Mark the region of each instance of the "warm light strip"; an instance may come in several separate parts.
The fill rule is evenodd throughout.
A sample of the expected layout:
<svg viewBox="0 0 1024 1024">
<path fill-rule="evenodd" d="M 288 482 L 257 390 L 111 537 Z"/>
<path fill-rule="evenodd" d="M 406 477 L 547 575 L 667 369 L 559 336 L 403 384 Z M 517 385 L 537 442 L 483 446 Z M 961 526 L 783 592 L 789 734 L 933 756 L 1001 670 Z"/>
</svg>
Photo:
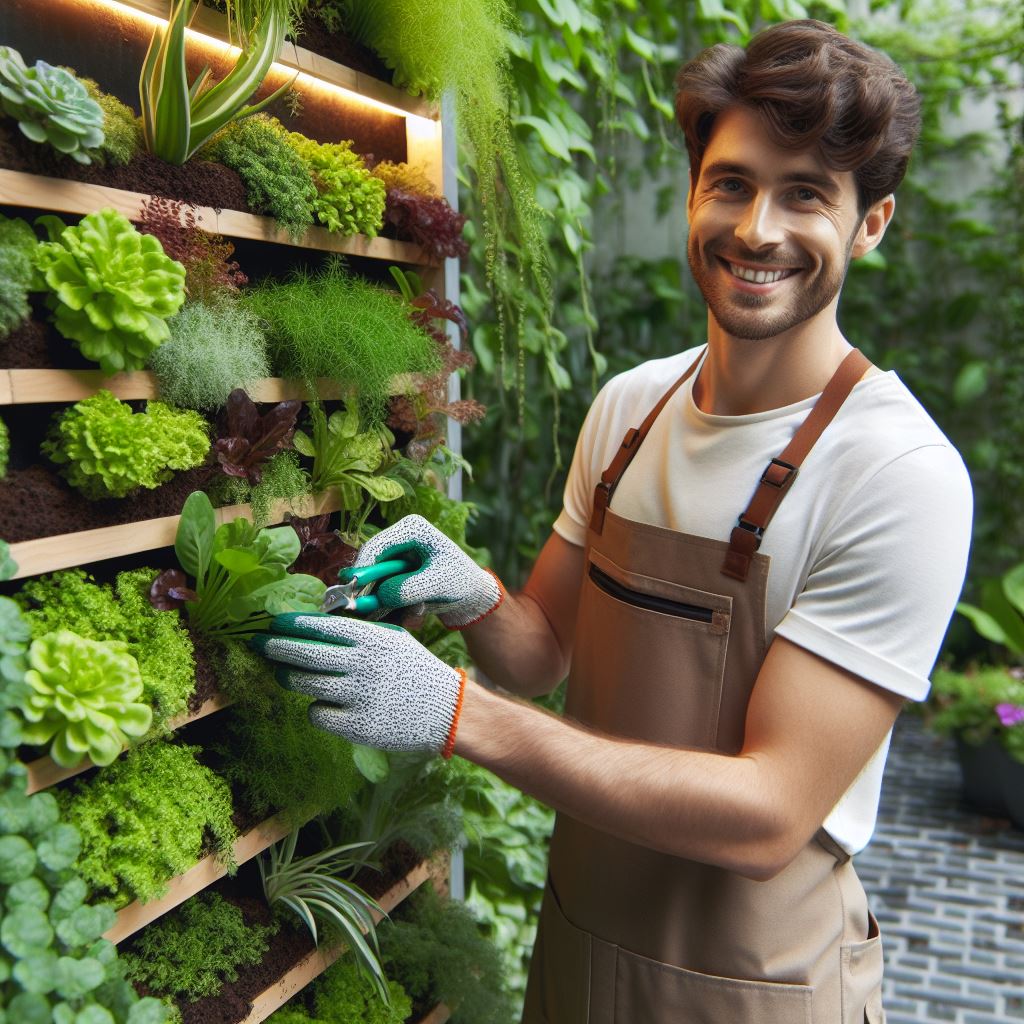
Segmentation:
<svg viewBox="0 0 1024 1024">
<path fill-rule="evenodd" d="M 305 82 L 334 91 L 347 101 L 360 104 L 404 118 L 411 118 L 421 121 L 430 121 L 430 119 L 363 95 L 338 84 L 298 69 L 276 60 L 272 65 L 272 69 L 291 75 L 297 72 L 299 84 Z M 84 0 L 97 5 L 113 9 L 124 16 L 132 16 L 154 27 L 168 25 L 167 19 L 148 13 L 120 0 Z M 225 41 L 188 27 L 185 32 L 198 40 L 221 47 L 225 51 L 238 55 L 242 50 Z"/>
</svg>

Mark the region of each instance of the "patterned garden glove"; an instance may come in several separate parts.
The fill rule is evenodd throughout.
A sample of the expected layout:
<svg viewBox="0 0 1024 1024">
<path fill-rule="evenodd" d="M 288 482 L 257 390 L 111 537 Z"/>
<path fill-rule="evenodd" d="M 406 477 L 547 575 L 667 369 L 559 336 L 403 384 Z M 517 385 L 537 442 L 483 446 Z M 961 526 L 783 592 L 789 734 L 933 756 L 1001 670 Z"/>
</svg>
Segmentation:
<svg viewBox="0 0 1024 1024">
<path fill-rule="evenodd" d="M 371 538 L 359 551 L 355 564 L 339 573 L 339 581 L 346 584 L 359 569 L 389 558 L 410 557 L 422 563 L 412 572 L 396 575 L 381 583 L 374 592 L 383 609 L 414 608 L 414 614 L 436 613 L 447 628 L 461 630 L 479 621 L 498 607 L 504 598 L 505 588 L 495 574 L 479 566 L 453 541 L 419 515 L 410 515 Z"/>
<path fill-rule="evenodd" d="M 285 688 L 317 698 L 308 711 L 311 723 L 356 743 L 388 750 L 438 753 L 451 758 L 466 681 L 465 671 L 447 666 L 400 627 L 364 622 L 357 619 L 324 614 L 292 613 L 277 615 L 270 624 L 271 634 L 257 634 L 250 642 L 254 649 L 281 666 L 275 675 Z"/>
</svg>

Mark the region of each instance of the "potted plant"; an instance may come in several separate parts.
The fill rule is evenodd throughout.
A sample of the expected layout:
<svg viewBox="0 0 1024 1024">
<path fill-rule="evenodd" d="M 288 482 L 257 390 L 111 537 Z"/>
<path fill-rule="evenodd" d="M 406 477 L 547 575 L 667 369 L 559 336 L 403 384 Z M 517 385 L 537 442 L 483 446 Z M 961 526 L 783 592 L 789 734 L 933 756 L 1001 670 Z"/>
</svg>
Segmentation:
<svg viewBox="0 0 1024 1024">
<path fill-rule="evenodd" d="M 957 611 L 967 617 L 980 635 L 1005 650 L 1005 656 L 991 665 L 970 665 L 963 673 L 941 668 L 935 672 L 926 712 L 928 726 L 938 733 L 955 737 L 963 775 L 965 797 L 970 803 L 990 813 L 1010 817 L 1018 828 L 1024 828 L 1024 561 L 997 578 L 987 579 L 981 585 L 981 606 L 959 602 Z"/>
</svg>

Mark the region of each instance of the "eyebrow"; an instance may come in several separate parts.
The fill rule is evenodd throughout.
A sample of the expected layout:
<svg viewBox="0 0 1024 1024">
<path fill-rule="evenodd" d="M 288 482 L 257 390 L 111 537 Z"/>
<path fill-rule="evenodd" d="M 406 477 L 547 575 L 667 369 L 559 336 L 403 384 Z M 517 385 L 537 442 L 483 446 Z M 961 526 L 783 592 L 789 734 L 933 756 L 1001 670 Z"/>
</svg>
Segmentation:
<svg viewBox="0 0 1024 1024">
<path fill-rule="evenodd" d="M 788 173 L 781 177 L 781 182 L 787 184 L 806 184 L 815 186 L 833 196 L 840 191 L 839 185 L 833 178 L 815 171 L 802 170 Z M 711 176 L 716 176 L 720 174 L 733 174 L 741 177 L 752 178 L 756 177 L 755 171 L 744 165 L 727 161 L 717 161 L 703 168 L 703 172 Z"/>
</svg>

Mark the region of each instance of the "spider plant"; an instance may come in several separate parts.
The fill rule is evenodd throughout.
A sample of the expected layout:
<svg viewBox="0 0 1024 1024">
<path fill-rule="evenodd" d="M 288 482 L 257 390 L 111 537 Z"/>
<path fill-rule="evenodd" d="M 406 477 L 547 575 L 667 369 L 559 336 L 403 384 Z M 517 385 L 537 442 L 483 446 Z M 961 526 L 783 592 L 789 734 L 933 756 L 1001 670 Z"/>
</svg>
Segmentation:
<svg viewBox="0 0 1024 1024">
<path fill-rule="evenodd" d="M 309 929 L 315 943 L 319 944 L 317 920 L 338 930 L 353 952 L 357 966 L 368 975 L 380 997 L 388 1004 L 390 996 L 380 958 L 374 915 L 388 917 L 374 899 L 345 877 L 362 865 L 363 861 L 352 854 L 369 843 L 353 843 L 335 846 L 304 857 L 296 857 L 298 829 L 269 848 L 267 856 L 257 859 L 265 896 L 271 906 L 280 903 L 290 909 Z"/>
<path fill-rule="evenodd" d="M 294 78 L 256 105 L 246 106 L 246 101 L 261 85 L 278 54 L 285 36 L 309 0 L 236 0 L 228 5 L 231 41 L 243 50 L 234 67 L 223 80 L 211 86 L 212 71 L 206 66 L 191 86 L 187 83 L 185 30 L 193 14 L 193 0 L 172 0 L 168 25 L 155 28 L 140 76 L 140 96 L 145 144 L 149 152 L 172 164 L 182 164 L 226 124 L 258 112 L 291 88 Z"/>
</svg>

